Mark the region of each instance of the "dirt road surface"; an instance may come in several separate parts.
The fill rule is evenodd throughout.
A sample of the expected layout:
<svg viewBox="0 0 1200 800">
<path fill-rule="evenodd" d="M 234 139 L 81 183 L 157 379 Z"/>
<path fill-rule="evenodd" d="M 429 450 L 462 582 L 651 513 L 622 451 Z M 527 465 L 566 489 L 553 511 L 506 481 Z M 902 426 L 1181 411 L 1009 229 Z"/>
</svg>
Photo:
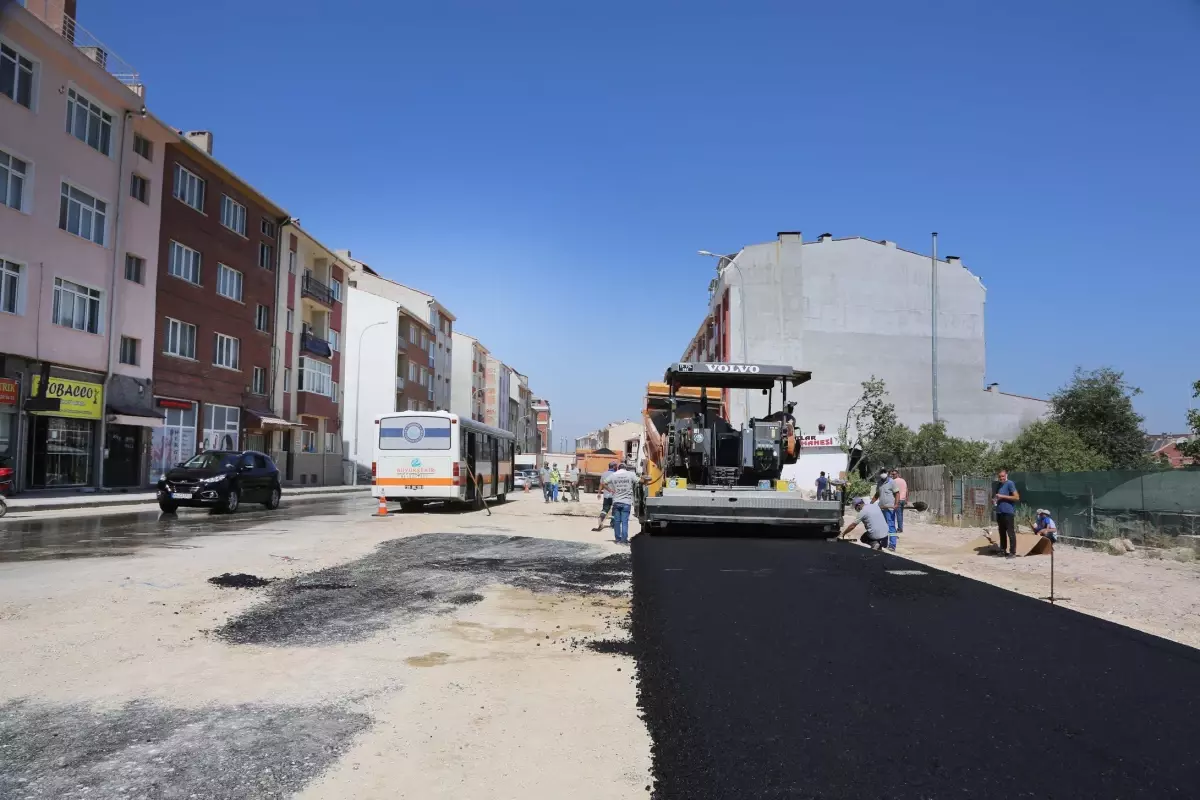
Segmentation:
<svg viewBox="0 0 1200 800">
<path fill-rule="evenodd" d="M 253 512 L 220 518 L 198 513 L 161 521 L 155 515 L 8 525 L 0 530 L 0 618 L 0 798 L 368 798 L 647 797 L 650 743 L 637 711 L 633 661 L 586 643 L 627 639 L 630 552 L 588 531 L 590 520 L 555 515 L 555 507 L 523 497 L 493 512 L 407 514 L 374 520 L 366 500 L 339 500 L 275 514 Z M 208 580 L 227 574 L 269 578 L 262 588 L 223 588 Z"/>
</svg>

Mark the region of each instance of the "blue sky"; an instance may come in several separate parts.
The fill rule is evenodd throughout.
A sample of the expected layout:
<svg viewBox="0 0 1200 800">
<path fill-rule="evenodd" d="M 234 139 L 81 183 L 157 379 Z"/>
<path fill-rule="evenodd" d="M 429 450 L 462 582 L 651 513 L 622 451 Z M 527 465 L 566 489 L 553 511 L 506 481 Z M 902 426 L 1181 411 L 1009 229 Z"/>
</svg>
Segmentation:
<svg viewBox="0 0 1200 800">
<path fill-rule="evenodd" d="M 1066 381 L 1075 366 L 1115 366 L 1146 391 L 1137 401 L 1151 431 L 1182 429 L 1191 381 L 1199 378 L 1197 285 L 1200 245 L 1200 100 L 1200 5 L 1190 0 L 1128 3 L 847 0 L 840 2 L 402 2 L 176 3 L 80 0 L 79 20 L 143 74 L 154 113 L 180 128 L 214 130 L 216 155 L 296 216 L 330 247 L 345 247 L 392 278 L 431 291 L 458 315 L 460 329 L 480 338 L 554 404 L 557 436 L 574 436 L 611 419 L 637 415 L 644 385 L 680 354 L 703 316 L 712 264 L 695 250 L 732 251 L 785 230 L 896 240 L 901 247 L 927 252 L 930 231 L 988 285 L 988 379 L 1014 392 L 1044 396 Z"/>
</svg>

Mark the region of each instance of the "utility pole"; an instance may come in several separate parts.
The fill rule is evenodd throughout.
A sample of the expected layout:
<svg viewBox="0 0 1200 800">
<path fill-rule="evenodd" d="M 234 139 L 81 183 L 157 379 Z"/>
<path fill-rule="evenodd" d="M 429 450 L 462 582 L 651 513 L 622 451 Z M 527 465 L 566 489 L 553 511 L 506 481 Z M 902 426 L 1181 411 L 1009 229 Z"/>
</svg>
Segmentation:
<svg viewBox="0 0 1200 800">
<path fill-rule="evenodd" d="M 937 232 L 932 232 L 931 280 L 931 329 L 932 351 L 932 416 L 935 424 L 939 419 L 938 406 L 938 273 L 937 250 Z"/>
</svg>

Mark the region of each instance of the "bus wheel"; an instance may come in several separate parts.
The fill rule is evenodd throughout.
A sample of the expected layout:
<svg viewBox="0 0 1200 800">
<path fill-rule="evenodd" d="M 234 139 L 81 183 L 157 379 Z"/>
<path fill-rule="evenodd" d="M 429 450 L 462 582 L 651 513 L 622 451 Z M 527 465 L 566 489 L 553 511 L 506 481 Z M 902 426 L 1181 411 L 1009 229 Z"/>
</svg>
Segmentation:
<svg viewBox="0 0 1200 800">
<path fill-rule="evenodd" d="M 409 500 L 407 501 L 401 501 L 399 505 L 401 513 L 414 513 L 422 511 L 425 505 L 424 501 L 414 500 Z"/>
<path fill-rule="evenodd" d="M 497 503 L 502 504 L 506 502 L 506 494 L 500 494 L 497 499 Z"/>
</svg>

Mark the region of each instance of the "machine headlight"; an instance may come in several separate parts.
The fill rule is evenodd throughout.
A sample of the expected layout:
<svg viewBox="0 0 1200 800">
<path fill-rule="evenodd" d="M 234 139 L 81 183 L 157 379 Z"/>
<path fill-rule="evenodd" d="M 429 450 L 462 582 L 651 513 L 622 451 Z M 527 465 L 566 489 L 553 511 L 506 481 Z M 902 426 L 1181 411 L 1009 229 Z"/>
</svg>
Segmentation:
<svg viewBox="0 0 1200 800">
<path fill-rule="evenodd" d="M 205 484 L 213 484 L 218 483 L 226 479 L 228 476 L 224 474 L 219 475 L 200 479 L 198 483 Z"/>
</svg>

